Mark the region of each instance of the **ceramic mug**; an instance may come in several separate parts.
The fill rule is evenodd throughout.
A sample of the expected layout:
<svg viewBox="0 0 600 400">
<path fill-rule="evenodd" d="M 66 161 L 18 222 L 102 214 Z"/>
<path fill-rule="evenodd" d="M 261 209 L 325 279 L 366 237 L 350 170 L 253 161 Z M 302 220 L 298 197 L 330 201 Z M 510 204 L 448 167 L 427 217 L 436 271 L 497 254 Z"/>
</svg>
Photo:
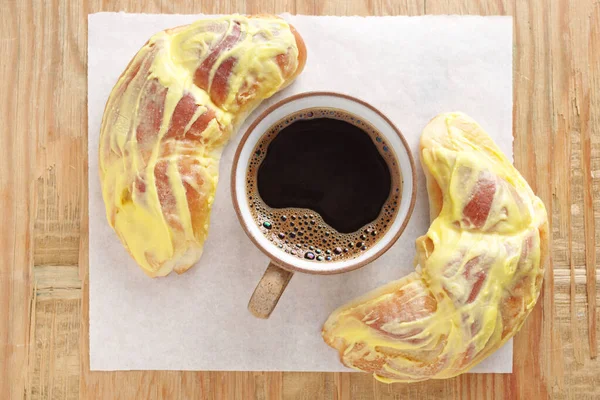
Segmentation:
<svg viewBox="0 0 600 400">
<path fill-rule="evenodd" d="M 374 107 L 358 99 L 342 94 L 327 92 L 308 92 L 289 97 L 268 108 L 253 122 L 243 136 L 234 156 L 231 180 L 231 190 L 235 211 L 244 230 L 253 243 L 270 259 L 267 269 L 258 284 L 248 304 L 248 309 L 258 318 L 268 318 L 295 272 L 314 274 L 335 274 L 350 271 L 364 266 L 378 258 L 393 245 L 403 232 L 413 211 L 416 197 L 416 173 L 413 159 L 406 140 L 392 122 Z M 251 213 L 251 206 L 246 194 L 247 169 L 257 143 L 269 128 L 289 115 L 305 109 L 318 109 L 320 108 L 337 109 L 370 123 L 395 154 L 401 177 L 401 194 L 399 208 L 386 233 L 369 248 L 354 258 L 320 263 L 297 257 L 285 252 L 267 239 L 258 226 Z"/>
</svg>

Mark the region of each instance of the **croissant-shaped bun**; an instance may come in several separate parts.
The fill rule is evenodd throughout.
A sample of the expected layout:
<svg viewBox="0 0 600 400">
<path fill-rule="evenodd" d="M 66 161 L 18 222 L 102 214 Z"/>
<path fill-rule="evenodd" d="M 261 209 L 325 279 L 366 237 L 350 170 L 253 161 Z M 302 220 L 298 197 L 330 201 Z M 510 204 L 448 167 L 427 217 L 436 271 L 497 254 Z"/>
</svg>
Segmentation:
<svg viewBox="0 0 600 400">
<path fill-rule="evenodd" d="M 306 58 L 306 48 L 300 36 L 290 24 L 275 16 L 264 15 L 253 17 L 233 15 L 212 19 L 204 19 L 189 25 L 167 30 L 156 34 L 140 49 L 121 76 L 109 96 L 103 118 L 100 139 L 99 159 L 101 184 L 108 220 L 129 252 L 145 273 L 152 277 L 167 275 L 173 270 L 179 273 L 186 271 L 200 258 L 208 232 L 210 212 L 217 185 L 219 160 L 223 147 L 245 118 L 259 103 L 287 85 L 302 71 Z"/>
<path fill-rule="evenodd" d="M 516 169 L 479 125 L 465 114 L 449 113 L 437 116 L 424 129 L 421 139 L 421 162 L 426 174 L 432 222 L 428 232 L 416 241 L 418 266 L 416 272 L 398 281 L 392 282 L 336 310 L 322 327 L 324 340 L 339 351 L 342 362 L 349 367 L 372 373 L 379 381 L 390 382 L 448 378 L 465 372 L 496 350 L 518 331 L 537 301 L 543 277 L 543 267 L 547 253 L 548 225 L 545 207 Z"/>
</svg>

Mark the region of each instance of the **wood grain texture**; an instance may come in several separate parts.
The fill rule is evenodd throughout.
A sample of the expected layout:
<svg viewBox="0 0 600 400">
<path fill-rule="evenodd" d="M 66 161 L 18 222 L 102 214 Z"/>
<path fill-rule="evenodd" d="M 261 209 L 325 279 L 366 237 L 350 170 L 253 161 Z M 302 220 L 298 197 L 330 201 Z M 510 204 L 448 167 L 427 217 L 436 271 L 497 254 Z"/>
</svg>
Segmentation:
<svg viewBox="0 0 600 400">
<path fill-rule="evenodd" d="M 0 124 L 1 129 L 0 146 L 5 152 L 0 162 L 0 198 L 4 208 L 0 217 L 0 395 L 17 398 L 22 397 L 27 379 L 26 363 L 30 342 L 29 328 L 31 309 L 32 223 L 33 175 L 36 160 L 34 156 L 35 130 L 36 121 L 32 120 L 34 105 L 31 94 L 38 89 L 32 80 L 33 72 L 38 69 L 37 60 L 33 55 L 35 47 L 30 32 L 22 32 L 19 26 L 28 26 L 28 14 L 19 12 L 17 2 L 0 2 L 0 15 L 7 16 L 0 25 L 0 55 L 7 58 L 0 63 Z"/>
<path fill-rule="evenodd" d="M 443 399 L 450 398 L 487 399 L 600 398 L 600 361 L 596 358 L 598 325 L 600 233 L 600 3 L 590 0 L 571 1 L 565 0 L 352 0 L 348 1 L 278 0 L 169 1 L 163 0 L 22 1 L 0 0 L 0 77 L 0 147 L 6 151 L 0 162 L 0 193 L 4 208 L 0 222 L 0 398 L 21 399 L 160 399 Z M 450 380 L 411 384 L 383 385 L 365 374 L 134 371 L 130 372 L 90 372 L 88 350 L 87 211 L 87 181 L 86 116 L 87 14 L 102 11 L 185 13 L 280 12 L 321 15 L 390 15 L 453 14 L 514 15 L 514 136 L 515 164 L 546 204 L 550 214 L 552 238 L 550 261 L 540 302 L 515 340 L 514 374 L 464 375 Z"/>
</svg>

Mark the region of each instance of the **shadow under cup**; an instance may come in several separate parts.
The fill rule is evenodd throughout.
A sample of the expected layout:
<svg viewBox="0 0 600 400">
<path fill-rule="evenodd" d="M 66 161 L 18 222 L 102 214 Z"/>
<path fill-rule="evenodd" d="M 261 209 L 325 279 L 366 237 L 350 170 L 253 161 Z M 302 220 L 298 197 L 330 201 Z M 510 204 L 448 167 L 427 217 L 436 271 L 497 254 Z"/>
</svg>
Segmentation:
<svg viewBox="0 0 600 400">
<path fill-rule="evenodd" d="M 413 210 L 416 194 L 416 183 L 414 163 L 407 144 L 399 130 L 380 111 L 358 99 L 335 93 L 311 92 L 284 99 L 261 114 L 245 133 L 235 153 L 231 180 L 233 203 L 240 222 L 247 235 L 271 260 L 249 303 L 249 310 L 258 317 L 268 318 L 295 271 L 316 274 L 331 274 L 345 272 L 364 266 L 384 253 L 401 235 Z"/>
</svg>

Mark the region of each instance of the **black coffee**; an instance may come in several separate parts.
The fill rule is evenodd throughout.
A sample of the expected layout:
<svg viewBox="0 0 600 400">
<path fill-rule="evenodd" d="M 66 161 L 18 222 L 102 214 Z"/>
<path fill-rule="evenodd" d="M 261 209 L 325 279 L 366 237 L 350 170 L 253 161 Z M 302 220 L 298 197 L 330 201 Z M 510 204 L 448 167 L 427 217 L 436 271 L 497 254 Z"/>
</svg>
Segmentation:
<svg viewBox="0 0 600 400">
<path fill-rule="evenodd" d="M 290 254 L 316 261 L 329 261 L 355 257 L 378 241 L 385 233 L 397 212 L 401 181 L 401 176 L 395 156 L 379 133 L 369 124 L 348 113 L 339 110 L 319 108 L 299 111 L 271 127 L 256 145 L 248 170 L 247 183 L 247 194 L 255 220 L 269 240 Z"/>
<path fill-rule="evenodd" d="M 258 192 L 266 205 L 275 209 L 292 207 L 309 209 L 319 214 L 325 222 L 340 233 L 351 233 L 376 219 L 389 195 L 391 187 L 391 178 L 389 169 L 383 157 L 373 144 L 371 139 L 362 129 L 343 120 L 321 117 L 293 122 L 282 129 L 269 145 L 267 153 L 258 170 L 257 179 Z"/>
</svg>

